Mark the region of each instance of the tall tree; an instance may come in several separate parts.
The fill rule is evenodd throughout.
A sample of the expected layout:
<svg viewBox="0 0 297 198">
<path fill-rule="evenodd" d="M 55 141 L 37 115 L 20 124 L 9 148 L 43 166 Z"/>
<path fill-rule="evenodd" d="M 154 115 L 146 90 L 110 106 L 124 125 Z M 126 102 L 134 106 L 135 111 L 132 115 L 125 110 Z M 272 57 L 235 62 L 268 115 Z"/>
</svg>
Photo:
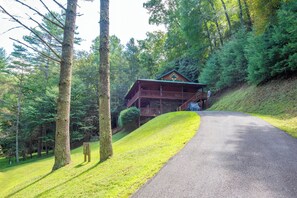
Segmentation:
<svg viewBox="0 0 297 198">
<path fill-rule="evenodd" d="M 238 0 L 239 11 L 239 15 L 241 27 L 243 27 L 243 14 L 242 5 L 240 0 Z"/>
<path fill-rule="evenodd" d="M 109 0 L 100 0 L 100 50 L 99 48 L 100 54 L 99 79 L 99 121 L 100 143 L 100 161 L 104 161 L 113 155 L 112 142 L 111 120 L 110 109 L 110 74 L 109 51 Z"/>
<path fill-rule="evenodd" d="M 222 5 L 225 13 L 226 19 L 227 20 L 230 32 L 232 31 L 231 25 L 230 18 L 227 11 L 226 5 L 224 1 L 225 0 L 221 0 Z"/>
<path fill-rule="evenodd" d="M 17 72 L 13 72 L 13 74 L 16 78 L 18 82 L 17 88 L 16 99 L 17 97 L 16 114 L 15 135 L 15 150 L 16 162 L 19 163 L 19 142 L 20 132 L 21 118 L 20 120 L 21 112 L 21 102 L 23 94 L 22 95 L 23 90 L 23 86 L 25 78 L 25 73 L 29 73 L 30 71 L 28 68 L 31 66 L 25 61 L 26 57 L 26 54 L 27 50 L 23 47 L 18 45 L 14 45 L 14 50 L 12 54 L 12 55 L 15 59 L 12 63 L 10 67 L 16 71 Z"/>
<path fill-rule="evenodd" d="M 71 82 L 72 71 L 73 57 L 73 53 L 74 37 L 76 17 L 77 3 L 78 0 L 68 0 L 67 2 L 66 17 L 64 29 L 64 34 L 62 46 L 62 55 L 60 67 L 60 74 L 59 91 L 57 113 L 56 127 L 55 144 L 55 162 L 53 168 L 55 170 L 66 165 L 70 163 L 71 159 L 70 154 L 70 137 L 69 133 L 70 111 Z"/>
<path fill-rule="evenodd" d="M 2 48 L 0 48 L 0 72 L 4 71 L 5 68 L 7 64 L 7 60 L 5 50 Z"/>
</svg>

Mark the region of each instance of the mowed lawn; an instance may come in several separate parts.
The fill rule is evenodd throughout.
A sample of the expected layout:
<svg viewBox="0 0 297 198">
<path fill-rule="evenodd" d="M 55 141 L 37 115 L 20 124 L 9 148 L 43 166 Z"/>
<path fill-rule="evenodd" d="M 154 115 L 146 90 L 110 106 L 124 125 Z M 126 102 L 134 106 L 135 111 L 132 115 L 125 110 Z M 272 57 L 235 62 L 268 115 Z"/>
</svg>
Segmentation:
<svg viewBox="0 0 297 198">
<path fill-rule="evenodd" d="M 11 167 L 0 169 L 0 187 L 1 185 L 0 197 L 77 197 L 128 197 L 145 183 L 159 171 L 161 167 L 189 141 L 194 135 L 199 127 L 200 119 L 196 113 L 192 112 L 174 112 L 159 116 L 128 135 L 122 134 L 118 134 L 113 137 L 118 141 L 114 141 L 114 156 L 106 162 L 98 163 L 99 157 L 99 142 L 91 143 L 91 151 L 92 161 L 89 163 L 83 163 L 82 147 L 72 150 L 72 163 L 69 165 L 54 172 L 50 172 L 55 159 L 51 157 Z"/>
</svg>

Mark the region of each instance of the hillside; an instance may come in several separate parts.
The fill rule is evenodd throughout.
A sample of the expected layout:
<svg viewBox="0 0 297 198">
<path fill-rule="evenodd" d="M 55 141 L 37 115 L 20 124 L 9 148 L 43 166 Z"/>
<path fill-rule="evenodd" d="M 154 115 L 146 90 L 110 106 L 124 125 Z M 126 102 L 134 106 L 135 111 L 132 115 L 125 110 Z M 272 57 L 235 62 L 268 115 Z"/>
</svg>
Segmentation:
<svg viewBox="0 0 297 198">
<path fill-rule="evenodd" d="M 91 144 L 92 163 L 83 163 L 82 147 L 72 150 L 72 163 L 69 165 L 54 172 L 50 172 L 54 161 L 52 157 L 33 161 L 16 166 L 5 168 L 0 168 L 0 184 L 1 188 L 0 197 L 102 197 L 127 197 L 134 192 L 149 179 L 154 176 L 167 161 L 182 148 L 191 139 L 198 129 L 200 119 L 196 113 L 190 112 L 175 112 L 162 115 L 152 120 L 133 132 L 123 137 L 123 134 L 118 134 L 113 137 L 114 141 L 114 157 L 103 163 L 98 163 L 99 156 L 99 146 L 97 141 Z"/>
<path fill-rule="evenodd" d="M 275 126 L 285 131 L 293 137 L 297 138 L 297 76 L 289 79 L 283 80 L 274 80 L 262 85 L 255 86 L 251 86 L 245 85 L 225 91 L 214 97 L 214 103 L 209 110 L 218 110 L 237 111 L 252 114 L 261 118 L 265 120 Z"/>
</svg>

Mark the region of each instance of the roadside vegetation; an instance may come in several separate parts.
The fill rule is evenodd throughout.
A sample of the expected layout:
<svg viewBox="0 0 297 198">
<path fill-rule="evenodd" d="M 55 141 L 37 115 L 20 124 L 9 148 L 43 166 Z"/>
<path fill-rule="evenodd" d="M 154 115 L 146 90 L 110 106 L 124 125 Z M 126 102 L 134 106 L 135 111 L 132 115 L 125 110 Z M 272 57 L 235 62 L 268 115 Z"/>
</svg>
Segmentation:
<svg viewBox="0 0 297 198">
<path fill-rule="evenodd" d="M 210 109 L 211 110 L 219 110 L 236 111 L 248 113 L 254 115 L 263 119 L 294 137 L 297 138 L 297 77 L 284 80 L 274 80 L 267 83 L 263 85 L 255 86 L 256 85 L 248 86 L 246 85 L 231 89 L 225 92 L 220 96 L 216 98 L 216 100 Z"/>
<path fill-rule="evenodd" d="M 128 197 L 158 172 L 162 166 L 188 142 L 196 132 L 199 126 L 200 118 L 196 113 L 190 112 L 175 112 L 162 115 L 152 120 L 131 133 L 120 133 L 113 136 L 115 155 L 109 160 L 102 163 L 98 163 L 99 155 L 99 147 L 98 142 L 91 143 L 91 151 L 92 161 L 89 163 L 83 161 L 82 147 L 72 150 L 71 154 L 72 158 L 72 162 L 70 165 L 53 172 L 50 171 L 53 163 L 53 157 L 38 160 L 34 160 L 27 163 L 4 168 L 0 168 L 0 187 L 1 185 L 0 197 L 91 197 Z M 4 159 L 0 159 L 2 164 Z"/>
<path fill-rule="evenodd" d="M 147 0 L 142 4 L 149 14 L 149 24 L 165 26 L 165 31 L 148 32 L 143 40 L 132 38 L 125 44 L 115 35 L 109 36 L 110 56 L 110 97 L 111 125 L 113 129 L 118 127 L 118 120 L 120 112 L 126 108 L 124 98 L 131 85 L 138 79 L 154 79 L 164 73 L 174 69 L 186 76 L 193 82 L 205 83 L 212 92 L 228 88 L 238 84 L 248 83 L 252 85 L 258 85 L 277 77 L 287 77 L 297 72 L 297 27 L 296 23 L 297 13 L 297 2 L 292 0 L 275 0 L 271 1 L 251 0 L 203 0 L 199 1 L 189 0 L 169 0 L 165 1 Z M 55 141 L 59 76 L 59 63 L 31 50 L 16 41 L 13 51 L 9 52 L 5 48 L 0 48 L 0 155 L 9 158 L 14 164 L 18 155 L 21 160 L 30 158 L 33 153 L 37 152 L 39 157 L 46 153 L 53 152 Z M 81 145 L 83 141 L 97 138 L 99 130 L 98 91 L 99 91 L 98 74 L 100 38 L 96 36 L 89 51 L 80 51 L 75 47 L 72 82 L 70 118 L 70 144 L 76 146 Z M 45 29 L 37 27 L 38 32 L 43 35 L 44 40 L 60 53 L 59 43 L 54 38 L 63 39 L 63 31 L 51 25 L 48 20 L 41 18 L 39 22 Z M 48 49 L 43 46 L 36 35 L 24 35 L 21 41 L 33 47 L 48 56 L 53 55 Z M 64 22 L 64 15 L 58 12 L 43 13 L 49 20 Z M 80 43 L 80 36 L 76 34 L 76 43 Z M 32 6 L 38 4 L 28 1 L 27 4 Z M 10 1 L 18 4 L 24 1 Z M 4 2 L 1 7 L 7 7 Z M 81 31 L 79 26 L 77 32 Z"/>
</svg>

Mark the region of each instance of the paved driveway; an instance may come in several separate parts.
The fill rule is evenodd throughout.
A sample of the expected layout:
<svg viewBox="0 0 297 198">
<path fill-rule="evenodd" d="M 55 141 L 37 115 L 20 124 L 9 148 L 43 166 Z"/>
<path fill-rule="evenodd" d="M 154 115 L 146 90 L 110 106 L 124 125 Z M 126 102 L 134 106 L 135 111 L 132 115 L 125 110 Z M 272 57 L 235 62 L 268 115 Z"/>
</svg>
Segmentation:
<svg viewBox="0 0 297 198">
<path fill-rule="evenodd" d="M 225 112 L 211 112 L 206 111 L 198 113 L 201 115 L 201 126 L 194 138 L 186 145 L 184 149 L 171 159 L 160 172 L 137 192 L 132 196 L 141 198 L 148 197 L 155 197 L 159 198 L 166 197 L 193 197 L 197 198 L 208 197 L 218 197 L 227 198 L 231 197 L 280 198 L 297 198 L 297 140 L 258 118 L 241 113 Z"/>
</svg>

